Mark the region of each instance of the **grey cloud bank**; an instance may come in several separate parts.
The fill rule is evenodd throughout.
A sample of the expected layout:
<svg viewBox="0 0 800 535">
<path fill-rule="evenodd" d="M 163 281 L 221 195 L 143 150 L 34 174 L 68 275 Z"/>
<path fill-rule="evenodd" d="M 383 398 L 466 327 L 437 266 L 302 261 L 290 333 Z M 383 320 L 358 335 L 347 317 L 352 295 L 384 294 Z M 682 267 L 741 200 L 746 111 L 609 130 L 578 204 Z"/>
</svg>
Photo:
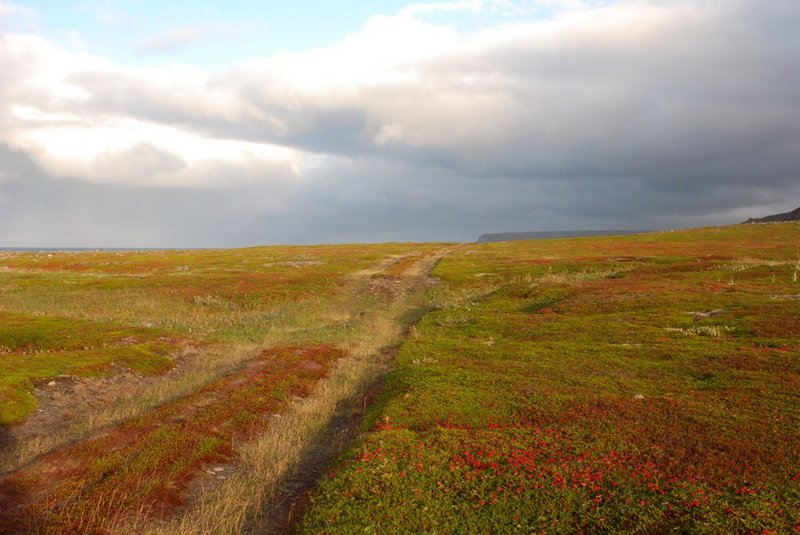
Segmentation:
<svg viewBox="0 0 800 535">
<path fill-rule="evenodd" d="M 95 61 L 64 70 L 59 79 L 69 90 L 52 91 L 20 53 L 16 35 L 0 36 L 0 224 L 1 246 L 233 246 L 253 244 L 407 240 L 471 240 L 486 232 L 565 229 L 658 228 L 728 223 L 795 208 L 800 199 L 800 6 L 790 1 L 731 1 L 713 2 L 622 2 L 602 9 L 465 36 L 420 22 L 388 17 L 371 20 L 364 31 L 327 50 L 281 56 L 212 75 L 187 71 L 168 79 Z M 50 154 L 45 143 L 51 130 L 113 128 L 127 133 L 130 121 L 143 125 L 143 139 L 86 156 L 80 166 Z M 214 155 L 182 151 L 173 131 L 213 141 Z M 429 52 L 403 51 L 397 29 L 418 31 Z M 261 144 L 288 148 L 285 154 L 253 154 Z M 45 45 L 36 45 L 40 61 L 56 53 Z M 39 115 L 24 115 L 18 106 L 34 107 Z"/>
</svg>

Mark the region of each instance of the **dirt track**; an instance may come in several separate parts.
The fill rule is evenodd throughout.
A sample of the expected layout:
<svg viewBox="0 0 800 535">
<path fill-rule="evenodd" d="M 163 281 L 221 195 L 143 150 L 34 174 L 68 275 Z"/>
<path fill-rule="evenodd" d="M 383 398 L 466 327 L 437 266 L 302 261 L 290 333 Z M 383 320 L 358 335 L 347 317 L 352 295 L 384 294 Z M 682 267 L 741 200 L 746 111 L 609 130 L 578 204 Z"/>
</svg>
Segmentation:
<svg viewBox="0 0 800 535">
<path fill-rule="evenodd" d="M 265 356 L 181 400 L 160 407 L 143 416 L 46 455 L 0 480 L 0 533 L 40 532 L 45 531 L 57 533 L 113 531 L 133 515 L 163 518 L 190 507 L 198 496 L 237 470 L 237 443 L 250 439 L 267 429 L 284 403 L 270 399 L 270 388 L 287 383 L 291 397 L 308 395 L 328 373 L 333 362 L 341 356 L 335 348 L 325 348 L 324 356 L 313 348 L 299 347 L 287 353 L 282 349 L 264 352 Z M 372 269 L 356 273 L 349 283 L 350 291 L 367 292 L 379 301 L 372 314 L 388 314 L 399 330 L 374 333 L 373 375 L 358 386 L 358 393 L 339 401 L 324 430 L 300 455 L 300 460 L 291 471 L 287 471 L 258 520 L 248 523 L 247 532 L 287 532 L 300 516 L 308 494 L 334 456 L 353 439 L 362 420 L 365 407 L 379 390 L 383 375 L 390 369 L 399 334 L 406 331 L 414 317 L 415 296 L 431 282 L 429 273 L 451 247 L 413 260 L 405 256 L 388 258 Z M 52 411 L 48 418 L 39 415 L 26 429 L 44 429 L 58 415 L 76 414 L 84 404 L 91 407 L 113 396 L 125 395 L 126 389 L 142 388 L 142 378 L 123 373 L 115 378 L 96 380 L 61 379 L 38 388 L 45 400 L 41 411 Z M 182 441 L 176 451 L 169 451 L 169 444 L 158 442 L 160 460 L 143 461 L 166 428 Z M 201 455 L 187 455 L 210 437 L 220 444 Z M 255 414 L 255 421 L 237 422 L 238 414 Z M 260 398 L 252 395 L 253 390 L 263 392 Z M 304 356 L 310 350 L 314 355 L 308 358 Z"/>
</svg>

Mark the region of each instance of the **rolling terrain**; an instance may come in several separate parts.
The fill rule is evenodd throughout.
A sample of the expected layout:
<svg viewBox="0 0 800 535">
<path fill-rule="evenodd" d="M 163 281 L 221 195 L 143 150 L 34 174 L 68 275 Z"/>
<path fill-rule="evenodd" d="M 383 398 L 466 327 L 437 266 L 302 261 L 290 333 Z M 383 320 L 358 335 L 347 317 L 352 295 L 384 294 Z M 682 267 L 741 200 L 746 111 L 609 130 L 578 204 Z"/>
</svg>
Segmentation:
<svg viewBox="0 0 800 535">
<path fill-rule="evenodd" d="M 0 533 L 410 533 L 666 533 L 787 533 L 800 531 L 800 234 L 799 223 L 775 223 L 632 235 L 474 244 L 396 244 L 313 247 L 271 247 L 223 251 L 0 253 L 0 437 L 3 447 L 0 487 Z"/>
<path fill-rule="evenodd" d="M 281 486 L 334 416 L 352 404 L 362 406 L 366 390 L 386 371 L 389 349 L 415 314 L 421 288 L 428 284 L 427 273 L 445 250 L 442 245 L 383 245 L 137 253 L 6 253 L 0 261 L 3 367 L 1 398 L 4 479 L 0 483 L 0 532 L 98 533 L 131 531 L 235 532 L 269 512 L 269 504 L 281 496 Z M 283 452 L 265 462 L 263 452 Z M 208 504 L 211 489 L 220 494 Z"/>
<path fill-rule="evenodd" d="M 415 333 L 401 348 L 383 396 L 371 411 L 364 435 L 332 469 L 315 496 L 299 531 L 308 533 L 448 533 L 800 533 L 800 225 L 793 223 L 701 229 L 613 238 L 594 238 L 471 245 L 449 254 L 433 271 L 442 282 L 428 291 L 432 310 L 415 327 Z"/>
</svg>

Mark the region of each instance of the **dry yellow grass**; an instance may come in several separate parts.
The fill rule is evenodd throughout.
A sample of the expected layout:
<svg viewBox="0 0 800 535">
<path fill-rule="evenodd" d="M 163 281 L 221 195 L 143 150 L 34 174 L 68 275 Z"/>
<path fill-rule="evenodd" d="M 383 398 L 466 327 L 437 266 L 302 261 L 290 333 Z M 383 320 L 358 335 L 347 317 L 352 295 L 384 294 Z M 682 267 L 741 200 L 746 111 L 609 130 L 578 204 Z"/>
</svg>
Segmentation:
<svg viewBox="0 0 800 535">
<path fill-rule="evenodd" d="M 274 303 L 270 306 L 224 306 L 224 313 L 219 311 L 219 298 L 207 305 L 172 299 L 151 291 L 121 288 L 110 292 L 90 289 L 52 291 L 51 286 L 68 288 L 85 284 L 84 279 L 106 281 L 121 276 L 98 273 L 83 273 L 36 271 L 5 268 L 11 278 L 3 284 L 26 291 L 7 292 L 0 303 L 0 309 L 21 311 L 37 315 L 46 314 L 97 321 L 111 320 L 148 327 L 175 328 L 213 341 L 217 334 L 227 332 L 254 332 L 258 342 L 236 339 L 200 346 L 178 359 L 174 372 L 142 380 L 142 386 L 113 401 L 82 410 L 80 418 L 47 433 L 27 433 L 6 444 L 0 454 L 0 474 L 15 470 L 41 455 L 105 428 L 141 415 L 166 402 L 185 396 L 256 357 L 265 348 L 285 344 L 326 342 L 345 343 L 352 335 L 352 322 L 375 300 L 368 294 L 369 270 L 357 271 L 344 278 L 344 285 L 334 293 L 305 295 L 302 300 Z M 391 254 L 379 267 L 392 265 L 404 255 Z M 20 277 L 32 280 L 32 284 L 19 282 Z M 398 247 L 385 247 L 390 252 Z M 89 382 L 95 379 L 80 379 Z"/>
<path fill-rule="evenodd" d="M 280 492 L 282 483 L 296 469 L 305 453 L 315 448 L 323 431 L 335 415 L 337 407 L 348 400 L 361 399 L 367 388 L 391 368 L 391 359 L 384 349 L 398 342 L 407 326 L 408 313 L 422 304 L 427 274 L 446 250 L 424 257 L 405 270 L 402 284 L 388 306 L 375 306 L 360 318 L 352 331 L 349 355 L 338 362 L 330 376 L 321 382 L 311 396 L 294 401 L 286 412 L 274 421 L 267 433 L 252 442 L 240 446 L 239 468 L 214 489 L 207 490 L 185 514 L 171 521 L 151 526 L 139 517 L 123 527 L 122 531 L 129 533 L 172 534 L 199 533 L 240 533 L 248 524 L 260 522 L 269 512 Z"/>
</svg>

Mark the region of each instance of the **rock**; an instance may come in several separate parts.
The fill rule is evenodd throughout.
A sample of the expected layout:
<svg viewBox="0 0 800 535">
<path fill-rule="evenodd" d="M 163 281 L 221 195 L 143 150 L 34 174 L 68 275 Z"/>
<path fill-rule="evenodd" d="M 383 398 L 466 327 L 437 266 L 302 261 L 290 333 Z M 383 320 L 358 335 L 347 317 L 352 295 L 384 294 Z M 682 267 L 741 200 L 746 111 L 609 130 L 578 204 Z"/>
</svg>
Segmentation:
<svg viewBox="0 0 800 535">
<path fill-rule="evenodd" d="M 771 215 L 765 217 L 757 218 L 751 218 L 743 222 L 743 224 L 761 223 L 770 222 L 778 222 L 793 221 L 800 220 L 800 207 L 790 212 L 783 213 Z"/>
<path fill-rule="evenodd" d="M 723 309 L 716 309 L 708 311 L 691 311 L 686 313 L 693 316 L 696 319 L 703 319 L 707 318 L 721 314 L 725 312 Z"/>
</svg>

